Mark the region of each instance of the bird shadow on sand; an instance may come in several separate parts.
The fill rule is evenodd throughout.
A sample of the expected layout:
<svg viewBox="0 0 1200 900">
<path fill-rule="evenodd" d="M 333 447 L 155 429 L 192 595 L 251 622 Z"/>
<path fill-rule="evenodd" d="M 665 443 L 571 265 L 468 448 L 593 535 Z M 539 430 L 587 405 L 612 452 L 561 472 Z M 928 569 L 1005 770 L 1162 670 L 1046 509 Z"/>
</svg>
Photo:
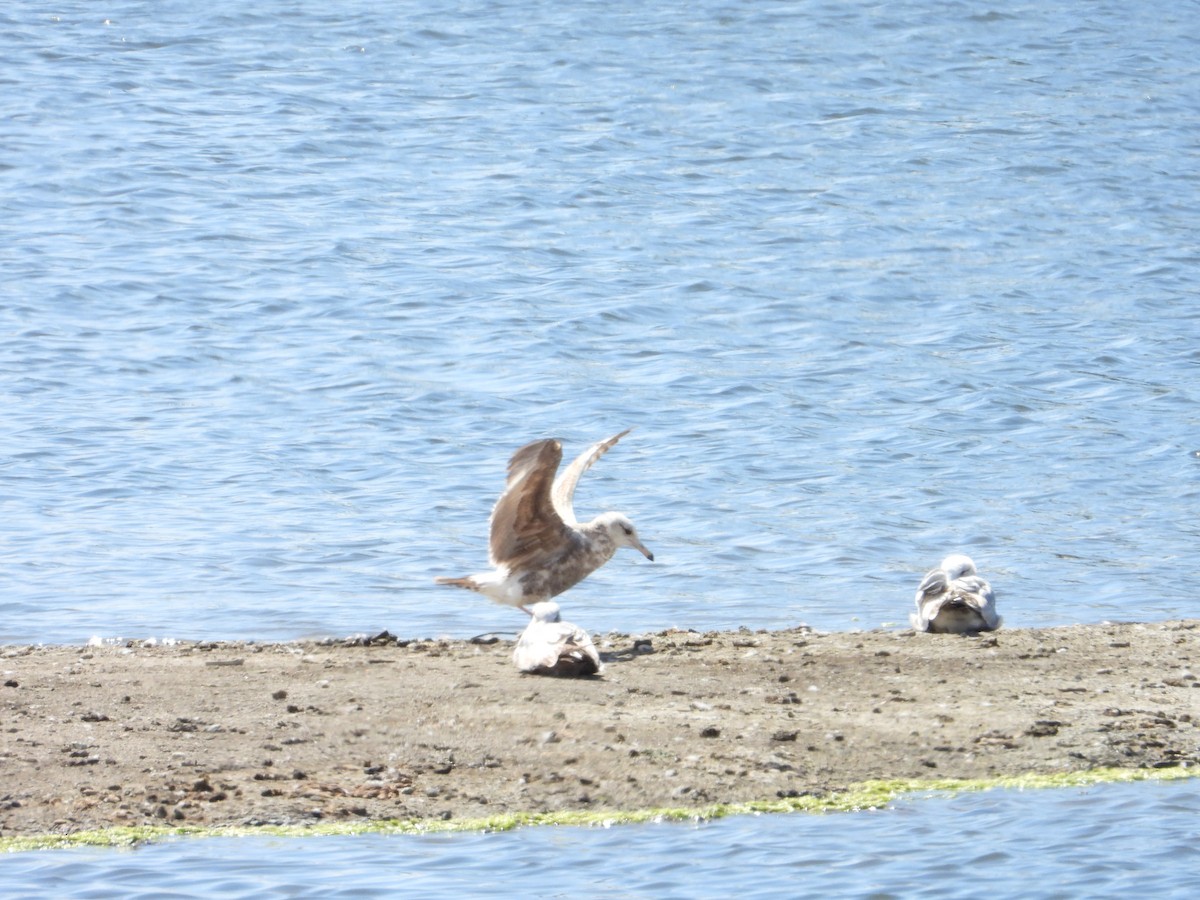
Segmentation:
<svg viewBox="0 0 1200 900">
<path fill-rule="evenodd" d="M 625 662 L 654 652 L 652 642 L 646 638 L 633 639 L 629 646 L 621 649 L 607 650 L 600 653 L 601 661 L 605 663 L 616 662 Z"/>
</svg>

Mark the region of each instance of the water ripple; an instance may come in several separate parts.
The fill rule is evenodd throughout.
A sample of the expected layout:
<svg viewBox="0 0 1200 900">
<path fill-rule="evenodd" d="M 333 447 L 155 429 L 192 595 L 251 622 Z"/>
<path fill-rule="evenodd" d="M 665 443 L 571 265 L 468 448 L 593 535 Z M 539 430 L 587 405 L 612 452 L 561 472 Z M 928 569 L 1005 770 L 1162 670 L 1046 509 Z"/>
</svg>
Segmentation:
<svg viewBox="0 0 1200 900">
<path fill-rule="evenodd" d="M 486 519 L 513 448 L 548 433 L 576 447 L 627 426 L 637 429 L 580 487 L 581 513 L 617 506 L 635 518 L 660 560 L 653 567 L 622 557 L 571 593 L 572 616 L 595 630 L 812 624 L 837 629 L 902 622 L 916 578 L 951 547 L 972 552 L 990 571 L 1010 626 L 1191 615 L 1195 602 L 1178 570 L 1195 555 L 1197 389 L 1196 228 L 1187 140 L 1196 111 L 1195 39 L 1181 18 L 1102 8 L 1085 24 L 1056 9 L 886 9 L 856 4 L 678 10 L 589 3 L 534 10 L 499 2 L 380 13 L 367 5 L 190 11 L 118 3 L 100 17 L 84 5 L 3 13 L 7 41 L 1 241 L 9 287 L 0 304 L 0 393 L 3 397 L 1 641 L 81 642 L 92 635 L 278 638 L 371 631 L 463 635 L 518 624 L 500 609 L 433 588 L 433 574 L 470 572 L 484 564 Z"/>
</svg>

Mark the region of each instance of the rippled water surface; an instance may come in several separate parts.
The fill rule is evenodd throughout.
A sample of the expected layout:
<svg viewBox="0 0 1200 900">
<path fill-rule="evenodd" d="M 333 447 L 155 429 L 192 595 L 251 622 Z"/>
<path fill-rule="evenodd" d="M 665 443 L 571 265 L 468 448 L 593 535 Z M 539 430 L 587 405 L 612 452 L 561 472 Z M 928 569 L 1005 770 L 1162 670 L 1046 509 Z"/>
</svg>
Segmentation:
<svg viewBox="0 0 1200 900">
<path fill-rule="evenodd" d="M 73 642 L 104 637 L 276 638 L 369 631 L 464 635 L 520 623 L 476 597 L 432 585 L 433 574 L 465 574 L 485 566 L 487 518 L 511 451 L 533 437 L 561 436 L 569 452 L 627 426 L 636 429 L 581 485 L 578 511 L 626 510 L 658 556 L 653 566 L 627 552 L 568 596 L 571 616 L 593 630 L 812 624 L 836 630 L 903 620 L 919 575 L 953 548 L 970 552 L 995 583 L 1010 626 L 1194 613 L 1200 361 L 1196 115 L 1200 110 L 1200 44 L 1186 10 L 1149 16 L 1113 3 L 1058 9 L 1041 4 L 631 3 L 217 3 L 10 4 L 0 16 L 4 49 L 0 320 L 2 641 Z"/>
<path fill-rule="evenodd" d="M 520 627 L 519 615 L 431 582 L 484 567 L 488 514 L 513 449 L 534 437 L 560 436 L 570 452 L 628 426 L 635 429 L 580 485 L 578 512 L 627 511 L 658 558 L 653 565 L 627 551 L 564 598 L 571 618 L 594 631 L 808 624 L 836 630 L 903 622 L 919 575 L 952 549 L 971 553 L 992 581 L 1008 626 L 1194 616 L 1200 458 L 1199 42 L 1193 3 L 1148 12 L 1135 4 L 773 2 L 766 0 L 367 3 L 12 2 L 0 9 L 0 451 L 0 642 L 82 642 L 93 636 L 275 639 L 371 632 L 462 635 Z M 857 829 L 903 820 L 905 813 L 627 832 L 622 841 L 741 832 L 752 846 L 767 829 L 833 829 L 825 860 Z M 514 859 L 542 852 L 523 841 L 600 843 L 606 837 L 556 832 L 412 844 L 469 859 L 473 840 L 512 842 Z M 987 819 L 991 794 L 946 806 L 955 833 Z M 1119 795 L 1144 825 L 1155 805 L 1135 788 Z M 342 860 L 389 843 L 320 844 Z M 623 866 L 611 884 L 673 883 Z M 259 861 L 236 841 L 199 851 Z M 136 866 L 187 845 L 120 857 Z"/>
<path fill-rule="evenodd" d="M 628 826 L 611 829 L 543 828 L 506 833 L 426 837 L 368 836 L 349 838 L 289 839 L 260 838 L 189 840 L 126 851 L 72 850 L 0 857 L 7 896 L 150 897 L 519 897 L 699 898 L 808 896 L 911 897 L 1192 897 L 1200 869 L 1194 849 L 1200 834 L 1200 779 L 1174 783 L 1102 786 L 1085 790 L 1004 791 L 901 802 L 895 809 L 867 813 L 744 817 L 697 825 Z"/>
</svg>

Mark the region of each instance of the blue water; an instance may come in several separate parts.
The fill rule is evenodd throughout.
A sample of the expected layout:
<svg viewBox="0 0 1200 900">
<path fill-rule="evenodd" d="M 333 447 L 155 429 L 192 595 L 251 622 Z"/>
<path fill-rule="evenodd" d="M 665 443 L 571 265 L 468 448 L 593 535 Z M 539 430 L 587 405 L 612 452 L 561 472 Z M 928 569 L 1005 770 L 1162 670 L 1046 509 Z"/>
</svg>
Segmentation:
<svg viewBox="0 0 1200 900">
<path fill-rule="evenodd" d="M 1200 47 L 1194 2 L 1149 12 L 1136 4 L 772 2 L 363 2 L 16 2 L 0 13 L 0 642 L 80 643 L 90 638 L 284 639 L 369 632 L 458 636 L 520 627 L 512 612 L 431 583 L 434 575 L 475 572 L 485 565 L 487 517 L 512 450 L 537 436 L 562 437 L 569 453 L 628 426 L 635 429 L 580 484 L 577 512 L 622 509 L 637 523 L 657 562 L 626 552 L 562 599 L 571 619 L 594 631 L 810 624 L 831 631 L 903 623 L 919 576 L 950 550 L 970 553 L 993 584 L 1009 627 L 1193 616 L 1200 477 Z M 959 830 L 980 813 L 931 801 Z M 857 817 L 819 822 L 845 839 Z"/>
<path fill-rule="evenodd" d="M 505 833 L 423 837 L 373 836 L 311 839 L 254 838 L 189 840 L 126 851 L 70 850 L 0 857 L 5 897 L 388 897 L 600 897 L 625 898 L 828 897 L 1193 897 L 1200 867 L 1195 848 L 1200 835 L 1200 779 L 1183 782 L 1030 792 L 998 791 L 935 800 L 913 799 L 886 811 L 846 814 L 745 817 L 703 824 L 629 826 L 610 829 L 544 828 Z"/>
</svg>

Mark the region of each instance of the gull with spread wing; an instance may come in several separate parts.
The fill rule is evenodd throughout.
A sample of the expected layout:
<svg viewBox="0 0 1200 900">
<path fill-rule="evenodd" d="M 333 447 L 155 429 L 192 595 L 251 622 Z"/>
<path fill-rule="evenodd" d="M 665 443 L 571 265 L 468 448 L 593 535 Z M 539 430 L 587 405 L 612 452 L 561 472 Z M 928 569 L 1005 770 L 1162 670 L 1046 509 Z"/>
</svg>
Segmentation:
<svg viewBox="0 0 1200 900">
<path fill-rule="evenodd" d="M 592 445 L 555 478 L 563 454 L 560 442 L 553 439 L 534 441 L 516 451 L 509 462 L 506 488 L 491 512 L 489 558 L 493 570 L 458 578 L 437 578 L 435 582 L 475 591 L 498 603 L 515 606 L 532 615 L 527 606 L 554 597 L 573 586 L 610 560 L 620 547 L 633 547 L 653 562 L 654 556 L 642 543 L 631 521 L 621 513 L 606 512 L 583 524 L 576 521 L 573 506 L 573 494 L 581 476 L 629 430 Z"/>
</svg>

